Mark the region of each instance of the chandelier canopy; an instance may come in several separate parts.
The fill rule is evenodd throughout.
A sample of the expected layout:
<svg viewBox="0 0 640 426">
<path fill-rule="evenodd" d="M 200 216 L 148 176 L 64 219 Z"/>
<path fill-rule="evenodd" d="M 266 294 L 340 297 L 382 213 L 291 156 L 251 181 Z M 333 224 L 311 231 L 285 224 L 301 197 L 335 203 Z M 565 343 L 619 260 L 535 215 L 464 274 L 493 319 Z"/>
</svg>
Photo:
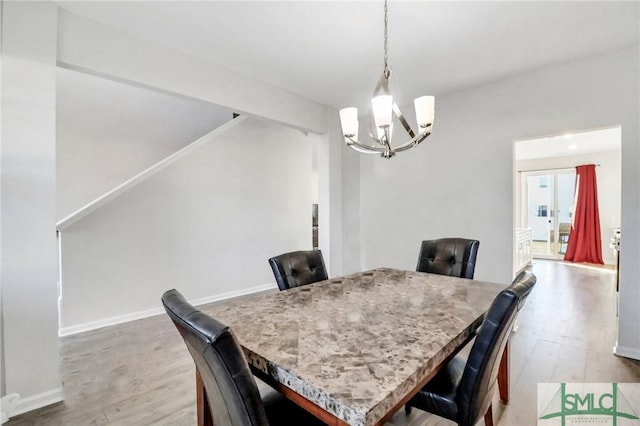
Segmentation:
<svg viewBox="0 0 640 426">
<path fill-rule="evenodd" d="M 434 120 L 435 100 L 434 96 L 422 96 L 415 99 L 414 104 L 418 131 L 415 133 L 402 114 L 400 109 L 389 89 L 389 80 L 391 76 L 391 71 L 388 66 L 388 9 L 387 0 L 384 1 L 384 67 L 382 75 L 374 91 L 369 114 L 369 136 L 372 143 L 365 143 L 358 140 L 359 123 L 358 118 L 358 109 L 354 107 L 343 108 L 339 111 L 343 136 L 346 144 L 356 151 L 367 154 L 379 154 L 386 159 L 394 156 L 396 152 L 401 152 L 416 146 L 430 135 Z M 409 139 L 395 146 L 391 144 L 394 115 L 408 135 Z"/>
</svg>

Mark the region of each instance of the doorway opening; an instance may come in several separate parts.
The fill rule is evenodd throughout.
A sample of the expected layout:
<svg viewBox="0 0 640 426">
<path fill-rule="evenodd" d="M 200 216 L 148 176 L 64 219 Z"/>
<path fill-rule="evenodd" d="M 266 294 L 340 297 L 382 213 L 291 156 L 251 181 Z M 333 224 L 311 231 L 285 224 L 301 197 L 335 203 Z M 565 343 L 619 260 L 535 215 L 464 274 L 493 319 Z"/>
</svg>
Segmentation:
<svg viewBox="0 0 640 426">
<path fill-rule="evenodd" d="M 575 203 L 575 166 L 587 164 L 596 164 L 603 261 L 609 265 L 616 265 L 617 253 L 609 245 L 613 237 L 619 234 L 621 215 L 621 126 L 617 126 L 514 141 L 514 226 L 514 273 L 530 264 L 533 258 L 563 259 L 567 250 Z"/>
</svg>

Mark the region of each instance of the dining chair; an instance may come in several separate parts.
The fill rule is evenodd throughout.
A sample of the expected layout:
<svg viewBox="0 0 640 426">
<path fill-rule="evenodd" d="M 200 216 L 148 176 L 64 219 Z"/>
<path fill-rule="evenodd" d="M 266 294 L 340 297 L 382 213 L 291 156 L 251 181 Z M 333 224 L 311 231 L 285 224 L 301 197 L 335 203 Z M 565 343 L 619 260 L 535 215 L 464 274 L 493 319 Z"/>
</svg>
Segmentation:
<svg viewBox="0 0 640 426">
<path fill-rule="evenodd" d="M 321 250 L 317 249 L 308 251 L 296 251 L 282 254 L 269 259 L 269 263 L 273 271 L 278 286 L 281 291 L 300 286 L 328 279 L 328 278 Z"/>
<path fill-rule="evenodd" d="M 200 311 L 186 301 L 180 292 L 174 289 L 164 293 L 162 297 L 163 306 L 182 337 L 195 363 L 196 371 L 197 390 L 205 389 L 196 396 L 200 401 L 198 413 L 198 425 L 260 426 L 264 425 L 295 424 L 320 425 L 324 424 L 274 391 L 262 398 L 243 352 L 233 332 L 229 327 Z"/>
<path fill-rule="evenodd" d="M 527 270 L 522 270 L 516 277 L 511 284 L 507 289 L 515 292 L 519 296 L 518 301 L 518 311 L 523 307 L 526 300 L 537 280 L 537 278 L 532 272 Z"/>
<path fill-rule="evenodd" d="M 422 242 L 416 271 L 420 272 L 424 272 L 463 278 L 473 279 L 479 244 L 478 240 L 459 238 L 443 238 L 434 240 L 426 240 Z"/>
<path fill-rule="evenodd" d="M 453 358 L 405 405 L 406 414 L 410 413 L 413 406 L 453 421 L 462 426 L 474 426 L 483 415 L 486 426 L 493 426 L 492 401 L 496 385 L 500 362 L 516 317 L 536 282 L 536 276 L 527 271 L 518 275 L 511 285 L 497 295 L 488 311 L 476 337 L 466 362 L 460 355 Z"/>
</svg>

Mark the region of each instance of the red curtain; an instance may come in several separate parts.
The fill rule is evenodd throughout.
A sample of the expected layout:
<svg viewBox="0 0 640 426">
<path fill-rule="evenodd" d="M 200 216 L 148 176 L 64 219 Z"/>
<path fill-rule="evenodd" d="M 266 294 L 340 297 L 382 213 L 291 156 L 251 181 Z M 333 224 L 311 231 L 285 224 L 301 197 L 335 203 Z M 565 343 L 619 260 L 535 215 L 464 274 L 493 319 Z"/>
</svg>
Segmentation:
<svg viewBox="0 0 640 426">
<path fill-rule="evenodd" d="M 596 175 L 595 170 L 595 165 L 591 164 L 576 167 L 576 185 L 575 192 L 576 196 L 572 226 L 570 232 L 568 245 L 564 260 L 575 262 L 586 262 L 598 264 L 604 264 L 602 257 L 601 230 L 599 216 Z"/>
</svg>

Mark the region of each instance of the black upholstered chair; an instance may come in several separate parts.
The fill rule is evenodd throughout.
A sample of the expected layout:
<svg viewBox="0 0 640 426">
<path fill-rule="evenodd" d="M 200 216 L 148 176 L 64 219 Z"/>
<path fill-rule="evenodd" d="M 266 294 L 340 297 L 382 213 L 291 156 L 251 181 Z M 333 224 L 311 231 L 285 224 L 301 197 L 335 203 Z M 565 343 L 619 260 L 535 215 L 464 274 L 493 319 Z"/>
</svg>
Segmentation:
<svg viewBox="0 0 640 426">
<path fill-rule="evenodd" d="M 241 348 L 230 328 L 190 305 L 177 290 L 169 290 L 162 297 L 162 302 L 166 311 L 181 335 L 195 363 L 198 379 L 204 386 L 204 395 L 198 395 L 198 399 L 202 398 L 203 410 L 198 412 L 198 424 L 205 424 L 240 426 L 250 425 L 255 426 L 285 424 L 299 424 L 320 425 L 324 424 L 294 404 L 286 400 L 273 390 L 266 398 L 262 398 Z M 201 386 L 197 384 L 199 391 Z"/>
<path fill-rule="evenodd" d="M 519 296 L 518 301 L 518 311 L 522 308 L 527 298 L 533 287 L 537 281 L 536 276 L 531 272 L 527 270 L 522 270 L 516 277 L 508 288 L 508 290 L 512 290 Z"/>
<path fill-rule="evenodd" d="M 519 275 L 509 287 L 498 294 L 488 311 L 466 361 L 459 356 L 455 357 L 421 390 L 409 401 L 405 409 L 408 414 L 412 406 L 451 420 L 462 426 L 473 426 L 484 416 L 486 426 L 492 426 L 492 400 L 496 385 L 500 362 L 517 314 L 537 280 L 533 274 L 527 272 Z"/>
<path fill-rule="evenodd" d="M 312 250 L 310 251 L 298 251 L 282 254 L 269 259 L 269 263 L 272 269 L 277 283 L 280 290 L 284 290 L 328 279 L 328 278 L 322 254 L 320 250 Z"/>
<path fill-rule="evenodd" d="M 435 240 L 427 240 L 422 242 L 418 262 L 416 269 L 419 272 L 425 272 L 456 277 L 472 279 L 474 275 L 475 266 L 479 244 L 478 240 L 459 238 L 444 238 Z"/>
</svg>

